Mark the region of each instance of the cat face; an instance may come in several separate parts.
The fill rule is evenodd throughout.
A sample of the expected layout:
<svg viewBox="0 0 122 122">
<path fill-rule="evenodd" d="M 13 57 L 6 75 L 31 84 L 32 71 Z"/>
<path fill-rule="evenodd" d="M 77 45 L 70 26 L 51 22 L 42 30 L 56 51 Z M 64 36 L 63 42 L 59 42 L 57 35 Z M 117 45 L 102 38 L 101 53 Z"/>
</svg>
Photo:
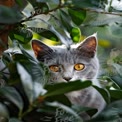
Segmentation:
<svg viewBox="0 0 122 122">
<path fill-rule="evenodd" d="M 95 35 L 92 35 L 85 39 L 82 43 L 75 45 L 71 45 L 70 49 L 68 49 L 64 46 L 56 46 L 50 47 L 46 45 L 39 41 L 35 40 L 32 41 L 32 47 L 34 51 L 35 55 L 38 60 L 42 62 L 47 66 L 48 66 L 51 73 L 51 75 L 49 81 L 50 82 L 67 82 L 77 80 L 84 80 L 88 79 L 91 80 L 95 78 L 97 74 L 98 68 L 99 70 L 99 65 L 98 60 L 96 56 L 97 40 Z"/>
</svg>

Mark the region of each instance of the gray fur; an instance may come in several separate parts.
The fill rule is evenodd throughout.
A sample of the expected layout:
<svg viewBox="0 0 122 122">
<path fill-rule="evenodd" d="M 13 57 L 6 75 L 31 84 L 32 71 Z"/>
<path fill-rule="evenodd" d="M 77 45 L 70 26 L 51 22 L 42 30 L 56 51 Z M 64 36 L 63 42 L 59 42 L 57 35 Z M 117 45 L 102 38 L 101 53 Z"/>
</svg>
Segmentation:
<svg viewBox="0 0 122 122">
<path fill-rule="evenodd" d="M 64 46 L 58 46 L 48 47 L 50 51 L 47 54 L 47 49 L 45 54 L 43 50 L 43 54 L 41 54 L 41 50 L 39 53 L 38 51 L 37 59 L 43 62 L 44 64 L 48 66 L 53 65 L 59 65 L 60 67 L 60 72 L 52 72 L 51 70 L 51 76 L 49 80 L 49 83 L 56 82 L 71 82 L 77 80 L 82 80 L 80 81 L 87 80 L 87 79 L 92 81 L 94 85 L 96 85 L 100 87 L 100 85 L 96 78 L 98 73 L 99 67 L 99 63 L 98 59 L 96 55 L 96 51 L 97 45 L 96 43 L 96 47 L 93 47 L 95 49 L 92 49 L 92 47 L 89 49 L 88 48 L 86 50 L 85 46 L 87 47 L 87 41 L 92 38 L 95 38 L 96 42 L 97 43 L 97 41 L 96 35 L 92 35 L 83 41 L 84 42 L 76 45 L 71 45 L 70 49 L 68 49 Z M 90 87 L 82 90 L 76 91 L 66 94 L 66 96 L 70 99 L 71 103 L 81 105 L 83 106 L 96 108 L 98 109 L 98 113 L 104 108 L 105 104 L 105 102 L 102 97 L 93 87 Z M 74 69 L 74 65 L 78 63 L 81 63 L 85 65 L 85 67 L 83 70 L 79 71 L 75 71 Z M 69 77 L 71 78 L 70 81 L 66 81 L 65 79 L 66 77 L 69 78 Z M 89 119 L 87 118 L 86 118 L 83 116 L 84 119 Z M 41 46 L 41 43 L 40 44 Z"/>
</svg>

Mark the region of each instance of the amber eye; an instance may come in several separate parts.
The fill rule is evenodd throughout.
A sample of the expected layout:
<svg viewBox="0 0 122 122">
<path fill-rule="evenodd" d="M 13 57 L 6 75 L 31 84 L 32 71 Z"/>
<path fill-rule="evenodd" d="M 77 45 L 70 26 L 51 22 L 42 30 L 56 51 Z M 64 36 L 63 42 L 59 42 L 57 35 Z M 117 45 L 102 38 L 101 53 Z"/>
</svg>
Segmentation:
<svg viewBox="0 0 122 122">
<path fill-rule="evenodd" d="M 85 65 L 80 63 L 79 64 L 75 64 L 74 67 L 75 70 L 79 71 L 84 69 L 85 67 Z"/>
<path fill-rule="evenodd" d="M 60 67 L 56 65 L 53 65 L 49 66 L 49 69 L 54 72 L 59 72 L 60 71 Z"/>
</svg>

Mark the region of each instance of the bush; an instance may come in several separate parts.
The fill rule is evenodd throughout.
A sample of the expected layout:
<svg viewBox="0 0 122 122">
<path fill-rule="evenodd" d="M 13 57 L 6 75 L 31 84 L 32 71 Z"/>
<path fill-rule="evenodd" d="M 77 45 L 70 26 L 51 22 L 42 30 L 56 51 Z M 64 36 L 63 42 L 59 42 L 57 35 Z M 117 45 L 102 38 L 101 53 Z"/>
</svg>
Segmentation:
<svg viewBox="0 0 122 122">
<path fill-rule="evenodd" d="M 44 122 L 48 121 L 52 122 L 57 121 L 80 122 L 84 121 L 80 118 L 79 113 L 83 111 L 87 111 L 91 117 L 96 113 L 96 109 L 87 108 L 79 106 L 75 106 L 71 105 L 70 101 L 65 97 L 64 93 L 85 88 L 91 86 L 98 90 L 105 100 L 107 104 L 106 108 L 95 118 L 88 121 L 91 122 L 116 122 L 122 120 L 122 107 L 121 103 L 122 97 L 122 82 L 121 84 L 122 76 L 122 54 L 120 41 L 122 38 L 122 31 L 121 27 L 122 23 L 121 11 L 121 7 L 116 7 L 115 4 L 120 1 L 93 0 L 95 1 L 89 0 L 69 0 L 65 1 L 59 0 L 37 0 L 39 1 L 33 0 L 8 0 L 4 2 L 0 2 L 0 52 L 1 60 L 4 64 L 0 66 L 0 122 Z M 70 44 L 79 42 L 81 40 L 86 36 L 92 34 L 97 31 L 98 32 L 99 42 L 99 48 L 98 53 L 100 60 L 101 67 L 99 80 L 102 84 L 104 88 L 99 88 L 96 86 L 92 85 L 90 81 L 84 82 L 76 81 L 68 83 L 60 83 L 52 85 L 48 85 L 46 84 L 50 74 L 49 73 L 47 68 L 42 64 L 37 62 L 33 56 L 28 53 L 25 49 L 30 49 L 30 45 L 31 39 L 39 39 L 48 43 L 55 44 L 65 44 L 66 46 L 70 46 Z M 4 52 L 8 46 L 9 42 L 10 47 L 19 49 L 21 53 L 10 51 Z"/>
</svg>

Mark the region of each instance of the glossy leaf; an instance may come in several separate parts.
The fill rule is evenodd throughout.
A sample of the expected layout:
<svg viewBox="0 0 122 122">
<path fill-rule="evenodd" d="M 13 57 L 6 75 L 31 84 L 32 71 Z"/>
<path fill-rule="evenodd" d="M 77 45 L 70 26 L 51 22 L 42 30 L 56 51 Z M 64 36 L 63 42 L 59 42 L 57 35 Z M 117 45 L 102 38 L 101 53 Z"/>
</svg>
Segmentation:
<svg viewBox="0 0 122 122">
<path fill-rule="evenodd" d="M 65 105 L 70 106 L 71 106 L 71 104 L 69 100 L 65 95 L 61 94 L 62 95 L 57 95 L 52 97 L 48 97 L 44 100 L 51 102 L 56 101 Z"/>
<path fill-rule="evenodd" d="M 54 34 L 56 33 L 54 33 L 50 30 L 39 28 L 35 28 L 31 27 L 30 29 L 40 35 L 44 37 L 53 41 L 59 41 L 59 38 Z"/>
<path fill-rule="evenodd" d="M 114 22 L 120 23 L 122 21 L 122 17 L 114 15 L 109 15 L 109 16 L 105 14 L 101 14 L 92 12 L 89 13 L 88 12 L 85 20 L 83 23 L 83 24 L 87 25 L 96 26 L 100 26 L 107 25 L 111 23 L 116 23 Z M 111 28 L 113 28 L 112 26 Z M 115 29 L 117 29 L 116 27 Z"/>
<path fill-rule="evenodd" d="M 122 89 L 122 84 L 121 79 L 122 81 L 122 76 L 118 76 L 120 75 L 116 76 L 111 76 L 111 79 L 119 85 L 119 87 L 121 87 Z"/>
<path fill-rule="evenodd" d="M 5 6 L 0 5 L 0 23 L 7 24 L 13 24 L 19 22 L 23 19 L 23 15 L 16 9 L 15 10 L 11 8 L 9 8 Z"/>
<path fill-rule="evenodd" d="M 122 100 L 120 100 L 112 103 L 108 106 L 95 118 L 87 122 L 116 122 L 121 121 L 122 115 L 122 103 L 121 105 L 122 101 Z"/>
<path fill-rule="evenodd" d="M 109 91 L 111 98 L 113 98 L 117 100 L 121 100 L 122 98 L 122 90 L 109 90 Z"/>
<path fill-rule="evenodd" d="M 84 20 L 86 16 L 86 11 L 82 11 L 84 10 L 80 11 L 73 9 L 68 9 L 68 12 L 71 17 L 73 22 L 78 26 L 81 24 L 82 24 L 82 23 Z"/>
<path fill-rule="evenodd" d="M 33 37 L 32 32 L 26 29 L 18 29 L 14 30 L 14 31 L 10 33 L 10 38 L 13 40 L 17 40 L 21 43 L 23 44 L 27 44 L 29 41 L 30 43 L 30 41 L 32 38 Z"/>
<path fill-rule="evenodd" d="M 28 56 L 29 56 L 30 57 L 32 57 L 28 54 L 27 58 L 26 56 L 27 54 L 26 55 L 20 54 L 15 54 L 13 57 L 15 61 L 19 62 L 29 74 L 32 79 L 32 81 L 40 82 L 43 86 L 44 85 L 46 81 L 44 79 L 44 75 L 43 77 L 44 71 L 43 70 L 36 61 L 33 61 L 33 58 L 29 59 L 28 58 Z"/>
<path fill-rule="evenodd" d="M 41 33 L 38 34 L 53 41 L 59 41 L 58 37 L 53 33 L 51 31 L 47 30 Z"/>
<path fill-rule="evenodd" d="M 98 87 L 93 85 L 93 86 L 102 96 L 106 102 L 106 103 L 110 103 L 110 96 L 109 92 L 105 89 L 101 88 Z"/>
<path fill-rule="evenodd" d="M 28 60 L 28 59 L 33 61 L 36 62 L 35 58 L 26 51 L 24 49 L 20 44 L 19 47 L 21 51 L 23 54 L 23 56 L 25 56 L 26 59 Z M 23 58 L 24 58 L 25 57 L 23 57 Z"/>
<path fill-rule="evenodd" d="M 91 86 L 92 82 L 91 84 L 91 81 L 87 81 L 83 82 L 79 81 L 75 81 L 73 82 L 65 83 L 61 83 L 52 85 L 48 85 L 44 88 L 48 90 L 48 91 L 44 96 L 46 97 L 58 95 L 70 92 L 76 90 L 78 90 Z"/>
<path fill-rule="evenodd" d="M 77 0 L 72 0 L 72 4 L 77 7 L 80 8 L 103 8 L 105 3 L 107 3 L 107 0 L 99 1 L 101 0 L 93 0 L 95 1 L 91 0 L 86 0 L 88 1 L 84 0 L 79 0 L 75 1 Z"/>
<path fill-rule="evenodd" d="M 50 9 L 50 10 L 55 8 L 60 4 L 60 0 L 45 0 L 47 1 L 43 0 L 38 0 L 38 4 L 43 4 L 41 3 L 45 4 L 44 3 L 46 4 L 47 3 Z M 44 6 L 43 5 L 43 7 L 44 7 Z"/>
<path fill-rule="evenodd" d="M 48 106 L 57 107 L 57 109 L 56 109 L 56 114 L 55 117 L 60 117 L 61 118 L 61 120 L 64 120 L 65 118 L 63 118 L 63 116 L 65 116 L 65 114 L 68 114 L 69 113 L 71 116 L 74 117 L 72 121 L 83 122 L 82 118 L 73 110 L 72 109 L 62 104 L 57 102 L 50 103 L 48 102 L 46 103 Z M 61 112 L 62 112 L 62 113 Z M 60 114 L 61 113 L 61 114 Z M 61 117 L 62 117 L 62 118 Z M 63 118 L 63 119 L 62 118 Z"/>
<path fill-rule="evenodd" d="M 83 112 L 87 112 L 91 117 L 96 113 L 97 113 L 98 110 L 91 107 L 86 107 L 78 105 L 72 105 L 72 109 L 78 113 L 79 115 Z"/>
<path fill-rule="evenodd" d="M 26 0 L 29 2 L 34 6 L 32 7 L 36 7 L 37 3 L 37 1 L 33 0 Z"/>
<path fill-rule="evenodd" d="M 15 0 L 16 2 L 19 6 L 23 6 L 23 1 L 17 0 Z"/>
<path fill-rule="evenodd" d="M 61 10 L 60 11 L 60 16 L 62 24 L 65 29 L 67 29 L 68 33 L 72 28 L 72 26 L 71 21 L 69 16 L 65 11 Z"/>
<path fill-rule="evenodd" d="M 7 86 L 6 86 L 2 88 L 0 88 L 0 96 L 3 96 L 7 98 L 8 99 L 18 107 L 21 112 L 23 108 L 23 105 L 24 107 L 23 101 L 20 95 L 16 90 L 15 88 Z"/>
<path fill-rule="evenodd" d="M 32 103 L 34 100 L 34 89 L 33 82 L 31 77 L 28 73 L 24 68 L 25 67 L 22 67 L 19 63 L 18 66 L 17 64 L 18 72 L 20 76 L 22 83 L 23 86 L 26 94 L 30 103 Z"/>
</svg>

